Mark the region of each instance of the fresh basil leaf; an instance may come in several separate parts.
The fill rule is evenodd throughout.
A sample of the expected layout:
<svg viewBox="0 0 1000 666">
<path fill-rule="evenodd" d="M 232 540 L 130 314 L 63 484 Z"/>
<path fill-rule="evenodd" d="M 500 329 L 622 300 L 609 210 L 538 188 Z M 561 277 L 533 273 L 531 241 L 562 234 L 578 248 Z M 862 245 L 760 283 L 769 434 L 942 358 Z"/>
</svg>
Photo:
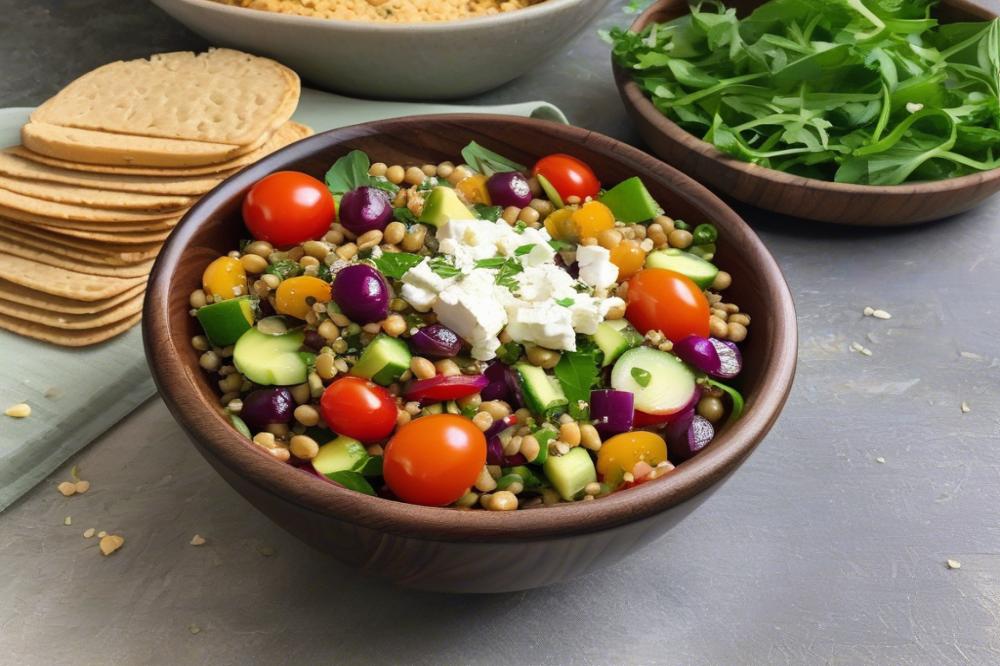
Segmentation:
<svg viewBox="0 0 1000 666">
<path fill-rule="evenodd" d="M 326 474 L 326 477 L 332 481 L 348 489 L 363 493 L 372 496 L 376 496 L 375 490 L 362 474 L 356 471 L 339 471 Z"/>
<path fill-rule="evenodd" d="M 401 279 L 405 273 L 422 262 L 423 257 L 415 254 L 403 252 L 393 253 L 385 252 L 378 257 L 371 260 L 382 274 L 391 279 Z"/>
<path fill-rule="evenodd" d="M 324 180 L 329 190 L 335 195 L 340 196 L 361 186 L 368 186 L 382 189 L 392 194 L 398 192 L 399 188 L 384 178 L 369 176 L 369 170 L 371 165 L 369 157 L 363 151 L 355 150 L 337 160 L 326 173 Z"/>
<path fill-rule="evenodd" d="M 488 206 L 484 204 L 475 204 L 473 207 L 473 211 L 477 218 L 479 219 L 497 222 L 501 217 L 503 213 L 503 207 L 497 206 Z"/>
<path fill-rule="evenodd" d="M 474 169 L 488 176 L 498 173 L 507 172 L 525 172 L 528 168 L 487 149 L 473 140 L 461 151 L 463 161 Z"/>
<path fill-rule="evenodd" d="M 382 476 L 383 464 L 383 456 L 367 456 L 356 464 L 353 470 L 365 477 L 378 477 Z"/>
</svg>

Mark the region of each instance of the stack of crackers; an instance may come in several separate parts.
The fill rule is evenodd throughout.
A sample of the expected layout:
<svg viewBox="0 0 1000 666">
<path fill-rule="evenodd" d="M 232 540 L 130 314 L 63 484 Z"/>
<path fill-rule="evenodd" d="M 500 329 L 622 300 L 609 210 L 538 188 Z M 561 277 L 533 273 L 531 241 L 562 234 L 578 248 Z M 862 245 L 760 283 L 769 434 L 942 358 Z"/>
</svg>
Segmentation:
<svg viewBox="0 0 1000 666">
<path fill-rule="evenodd" d="M 232 50 L 216 49 L 200 54 L 182 52 L 153 55 L 150 59 L 111 63 L 80 77 L 36 110 L 22 130 L 22 144 L 0 151 L 0 328 L 60 345 L 83 346 L 98 343 L 128 330 L 140 320 L 144 286 L 156 254 L 173 227 L 198 198 L 233 173 L 284 146 L 312 134 L 310 129 L 289 120 L 299 100 L 300 84 L 297 75 L 277 62 Z"/>
</svg>

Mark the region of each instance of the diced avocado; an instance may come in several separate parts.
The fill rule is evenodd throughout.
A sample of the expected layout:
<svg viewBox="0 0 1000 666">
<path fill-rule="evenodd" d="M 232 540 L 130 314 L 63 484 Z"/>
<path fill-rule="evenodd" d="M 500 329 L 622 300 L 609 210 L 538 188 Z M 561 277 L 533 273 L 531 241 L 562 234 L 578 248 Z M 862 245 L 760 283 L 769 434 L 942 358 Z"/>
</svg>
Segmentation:
<svg viewBox="0 0 1000 666">
<path fill-rule="evenodd" d="M 357 440 L 344 436 L 340 436 L 330 442 L 320 446 L 318 454 L 312 461 L 312 465 L 318 472 L 327 476 L 341 471 L 361 471 L 368 461 L 369 457 L 363 445 Z"/>
<path fill-rule="evenodd" d="M 710 242 L 709 244 L 695 245 L 689 248 L 689 252 L 707 261 L 713 261 L 717 249 L 716 244 Z"/>
<path fill-rule="evenodd" d="M 378 384 L 387 386 L 398 380 L 403 373 L 410 367 L 411 354 L 407 346 L 403 341 L 381 333 L 364 349 L 358 361 L 351 370 L 351 374 L 369 379 Z"/>
<path fill-rule="evenodd" d="M 532 412 L 542 415 L 554 408 L 568 404 L 568 399 L 555 377 L 547 375 L 542 368 L 525 363 L 519 363 L 512 366 L 518 378 L 526 405 Z"/>
<path fill-rule="evenodd" d="M 621 182 L 599 198 L 600 202 L 608 206 L 614 214 L 616 219 L 626 223 L 637 223 L 647 221 L 663 213 L 662 209 L 648 191 L 640 178 L 636 176 Z"/>
<path fill-rule="evenodd" d="M 610 365 L 624 352 L 642 342 L 642 337 L 623 319 L 618 320 L 606 321 L 599 324 L 593 336 L 594 341 L 603 354 L 602 368 Z"/>
<path fill-rule="evenodd" d="M 304 333 L 299 329 L 279 335 L 267 335 L 252 327 L 244 333 L 236 343 L 233 354 L 234 365 L 248 380 L 263 386 L 273 385 L 282 386 L 301 384 L 307 381 L 308 356 L 299 352 L 303 343 Z"/>
<path fill-rule="evenodd" d="M 560 456 L 550 456 L 544 465 L 543 470 L 546 476 L 564 500 L 571 501 L 579 496 L 587 485 L 597 481 L 596 469 L 588 451 L 580 446 L 570 450 L 567 454 Z"/>
<path fill-rule="evenodd" d="M 476 215 L 465 206 L 459 198 L 454 189 L 437 185 L 425 198 L 424 206 L 418 221 L 435 227 L 439 227 L 452 219 L 476 219 Z"/>
<path fill-rule="evenodd" d="M 671 270 L 686 276 L 703 289 L 707 288 L 711 285 L 719 271 L 715 265 L 704 259 L 689 252 L 674 248 L 668 248 L 651 252 L 647 257 L 645 265 L 648 268 L 657 268 Z"/>
<path fill-rule="evenodd" d="M 201 307 L 196 312 L 197 318 L 212 345 L 220 347 L 225 347 L 233 344 L 248 330 L 253 326 L 254 319 L 252 302 L 248 296 L 221 301 Z"/>
</svg>

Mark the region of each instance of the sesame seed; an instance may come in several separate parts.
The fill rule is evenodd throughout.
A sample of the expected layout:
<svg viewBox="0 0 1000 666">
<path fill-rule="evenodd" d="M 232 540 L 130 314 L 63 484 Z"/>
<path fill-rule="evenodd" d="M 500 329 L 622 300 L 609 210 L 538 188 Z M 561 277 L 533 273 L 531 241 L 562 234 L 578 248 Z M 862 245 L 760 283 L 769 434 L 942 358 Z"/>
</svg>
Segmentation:
<svg viewBox="0 0 1000 666">
<path fill-rule="evenodd" d="M 947 559 L 946 564 L 947 568 L 952 570 L 961 568 L 961 564 L 958 560 L 952 559 Z"/>
<path fill-rule="evenodd" d="M 872 316 L 878 319 L 887 320 L 892 318 L 892 315 L 888 312 L 881 309 L 877 309 L 873 311 Z"/>
</svg>

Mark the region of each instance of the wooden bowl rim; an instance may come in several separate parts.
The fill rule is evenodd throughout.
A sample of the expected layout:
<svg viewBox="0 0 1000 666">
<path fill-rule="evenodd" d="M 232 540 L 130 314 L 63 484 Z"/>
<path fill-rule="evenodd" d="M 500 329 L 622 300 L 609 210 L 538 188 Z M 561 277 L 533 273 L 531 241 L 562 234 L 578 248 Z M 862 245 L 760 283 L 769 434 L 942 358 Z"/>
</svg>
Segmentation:
<svg viewBox="0 0 1000 666">
<path fill-rule="evenodd" d="M 871 185 L 842 183 L 799 176 L 740 160 L 719 150 L 713 145 L 688 132 L 660 112 L 632 78 L 615 60 L 612 52 L 611 60 L 614 78 L 624 100 L 661 133 L 706 158 L 750 177 L 785 186 L 813 189 L 843 195 L 885 196 L 889 197 L 950 192 L 973 187 L 983 182 L 1000 178 L 1000 167 L 977 173 L 935 181 L 925 181 L 895 185 Z M 655 0 L 632 24 L 628 30 L 638 33 L 648 25 L 659 12 L 682 5 L 689 7 L 687 0 Z M 971 12 L 996 17 L 990 10 L 963 0 L 943 0 L 942 4 L 947 4 Z"/>
<path fill-rule="evenodd" d="M 321 133 L 288 146 L 232 176 L 202 198 L 173 231 L 157 259 L 149 279 L 142 322 L 146 355 L 161 395 L 180 425 L 204 450 L 261 490 L 315 513 L 366 528 L 430 540 L 504 542 L 568 536 L 598 531 L 651 517 L 702 492 L 731 473 L 753 449 L 775 422 L 791 389 L 797 358 L 797 330 L 793 300 L 778 265 L 751 228 L 718 197 L 680 172 L 631 146 L 588 130 L 536 119 L 486 114 L 447 114 L 376 121 Z M 666 477 L 598 500 L 506 513 L 425 507 L 369 496 L 336 486 L 276 460 L 238 434 L 217 407 L 201 400 L 193 379 L 201 369 L 168 352 L 175 342 L 186 343 L 187 335 L 170 329 L 169 297 L 178 265 L 197 231 L 213 219 L 214 211 L 266 175 L 315 154 L 334 150 L 344 141 L 360 137 L 409 131 L 429 122 L 445 122 L 470 130 L 498 125 L 540 128 L 571 146 L 582 145 L 647 177 L 684 187 L 688 199 L 696 202 L 712 219 L 725 220 L 731 242 L 750 258 L 749 262 L 760 277 L 761 287 L 775 307 L 766 315 L 774 321 L 773 362 L 763 370 L 758 389 L 748 402 L 753 405 L 735 426 L 719 436 L 713 444 Z M 183 379 L 173 384 L 170 377 Z M 264 458 L 273 464 L 259 464 Z"/>
</svg>

